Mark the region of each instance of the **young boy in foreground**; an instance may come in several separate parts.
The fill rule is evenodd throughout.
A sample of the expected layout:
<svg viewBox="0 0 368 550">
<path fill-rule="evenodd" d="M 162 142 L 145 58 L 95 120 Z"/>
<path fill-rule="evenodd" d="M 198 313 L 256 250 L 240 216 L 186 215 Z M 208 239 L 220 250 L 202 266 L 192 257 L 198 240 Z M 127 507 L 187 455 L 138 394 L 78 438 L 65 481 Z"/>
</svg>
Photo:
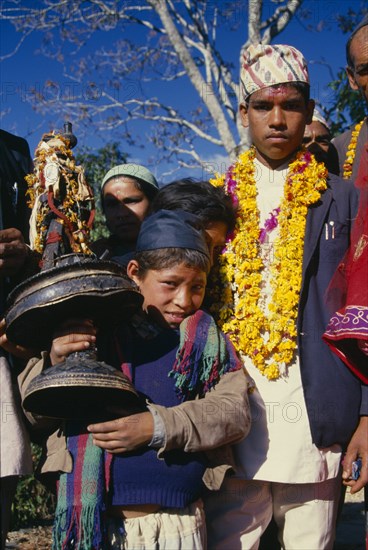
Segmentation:
<svg viewBox="0 0 368 550">
<path fill-rule="evenodd" d="M 306 63 L 301 53 L 293 47 L 282 45 L 251 45 L 245 53 L 241 76 L 242 99 L 240 109 L 243 125 L 249 129 L 253 147 L 241 155 L 224 176 L 218 177 L 214 184 L 222 186 L 239 206 L 234 236 L 222 257 L 216 304 L 217 314 L 222 330 L 230 336 L 257 388 L 250 397 L 253 422 L 249 436 L 235 447 L 239 473 L 237 478 L 227 478 L 220 492 L 210 495 L 205 508 L 208 514 L 209 548 L 225 550 L 258 548 L 260 538 L 273 516 L 277 524 L 280 543 L 286 549 L 332 549 L 337 508 L 342 480 L 340 471 L 342 451 L 346 450 L 343 478 L 355 493 L 368 481 L 368 388 L 360 383 L 330 351 L 321 339 L 330 315 L 323 301 L 326 288 L 349 244 L 350 229 L 356 210 L 356 195 L 352 186 L 327 173 L 327 168 L 301 147 L 305 126 L 311 122 L 315 102 L 309 98 L 310 87 Z M 363 470 L 359 481 L 350 480 L 352 463 L 359 455 L 363 461 Z"/>
<path fill-rule="evenodd" d="M 195 216 L 181 211 L 159 211 L 143 221 L 136 248 L 136 256 L 128 265 L 128 274 L 138 286 L 144 298 L 143 310 L 129 323 L 119 326 L 109 339 L 108 345 L 99 349 L 101 357 L 129 375 L 137 391 L 146 398 L 148 411 L 107 422 L 90 424 L 65 440 L 65 435 L 75 427 L 73 422 L 62 428 L 61 436 L 53 434 L 50 438 L 58 438 L 59 447 L 48 454 L 41 471 L 60 471 L 54 530 L 54 548 L 117 549 L 145 548 L 202 549 L 206 548 L 206 531 L 201 498 L 206 488 L 219 489 L 226 471 L 231 467 L 231 452 L 227 444 L 241 439 L 248 433 L 250 423 L 247 396 L 248 379 L 231 344 L 217 328 L 212 318 L 199 309 L 203 300 L 210 263 L 209 254 L 204 234 Z M 50 361 L 53 366 L 71 352 L 86 349 L 96 341 L 95 331 L 90 323 L 86 322 L 56 334 L 51 346 Z M 23 392 L 29 382 L 47 363 L 41 362 L 31 364 L 23 376 Z"/>
</svg>

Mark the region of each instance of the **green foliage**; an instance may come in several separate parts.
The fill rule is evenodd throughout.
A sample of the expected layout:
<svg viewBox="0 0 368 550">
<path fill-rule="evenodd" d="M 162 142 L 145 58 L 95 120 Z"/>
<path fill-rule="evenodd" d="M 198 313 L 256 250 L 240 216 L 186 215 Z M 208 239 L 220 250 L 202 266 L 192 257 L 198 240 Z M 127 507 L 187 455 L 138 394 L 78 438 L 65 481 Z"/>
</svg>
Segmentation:
<svg viewBox="0 0 368 550">
<path fill-rule="evenodd" d="M 357 26 L 363 18 L 367 12 L 367 8 L 364 6 L 364 2 L 360 2 L 360 6 L 356 5 L 354 10 L 351 6 L 345 15 L 338 14 L 336 17 L 339 26 L 343 33 L 347 34 L 352 32 Z"/>
<path fill-rule="evenodd" d="M 12 520 L 11 529 L 15 530 L 41 524 L 53 518 L 55 507 L 55 497 L 49 490 L 36 479 L 34 475 L 30 475 L 21 478 L 18 484 L 12 508 Z M 32 455 L 34 466 L 38 463 L 41 455 L 41 447 L 32 443 Z"/>
<path fill-rule="evenodd" d="M 335 80 L 331 81 L 329 86 L 333 91 L 333 101 L 330 109 L 323 109 L 326 118 L 331 121 L 331 132 L 334 136 L 341 133 L 347 129 L 353 124 L 360 122 L 365 116 L 365 100 L 360 93 L 351 89 L 346 74 L 345 69 L 341 68 L 337 74 Z M 367 9 L 362 1 L 354 8 L 349 8 L 347 15 L 337 15 L 336 18 L 339 26 L 343 33 L 350 35 L 367 13 Z"/>
<path fill-rule="evenodd" d="M 95 196 L 96 206 L 96 211 L 94 225 L 91 235 L 91 240 L 95 240 L 103 236 L 109 235 L 101 205 L 100 194 L 100 186 L 103 178 L 107 171 L 116 165 L 125 163 L 127 160 L 127 155 L 119 150 L 119 144 L 116 142 L 112 142 L 99 149 L 95 152 L 89 147 L 82 148 L 76 155 L 76 160 L 78 164 L 82 164 L 85 170 L 88 183 L 92 188 Z"/>
<path fill-rule="evenodd" d="M 331 120 L 331 132 L 334 136 L 339 134 L 351 126 L 351 125 L 360 121 L 365 117 L 365 101 L 361 94 L 351 89 L 344 69 L 340 69 L 335 80 L 330 83 L 329 86 L 334 92 L 334 102 L 331 108 L 324 111 L 327 119 Z"/>
</svg>

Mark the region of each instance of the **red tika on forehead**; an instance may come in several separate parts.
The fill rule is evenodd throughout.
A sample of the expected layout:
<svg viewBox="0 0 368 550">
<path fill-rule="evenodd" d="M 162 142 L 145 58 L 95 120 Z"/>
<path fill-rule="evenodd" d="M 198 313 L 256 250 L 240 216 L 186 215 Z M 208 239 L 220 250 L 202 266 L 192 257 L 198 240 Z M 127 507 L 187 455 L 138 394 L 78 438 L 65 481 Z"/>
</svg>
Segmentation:
<svg viewBox="0 0 368 550">
<path fill-rule="evenodd" d="M 298 92 L 296 88 L 292 84 L 294 83 L 282 83 L 284 84 L 279 84 L 263 87 L 253 93 L 250 100 L 264 100 L 269 99 L 274 97 L 287 96 L 294 98 Z M 292 96 L 289 95 L 292 94 Z"/>
</svg>

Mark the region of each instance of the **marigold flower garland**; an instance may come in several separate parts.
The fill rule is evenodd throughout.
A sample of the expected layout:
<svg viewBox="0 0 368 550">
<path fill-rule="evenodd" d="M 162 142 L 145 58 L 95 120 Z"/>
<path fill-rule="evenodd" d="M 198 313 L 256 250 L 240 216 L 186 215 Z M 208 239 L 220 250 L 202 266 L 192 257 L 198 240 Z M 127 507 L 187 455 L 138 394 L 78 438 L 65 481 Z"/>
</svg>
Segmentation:
<svg viewBox="0 0 368 550">
<path fill-rule="evenodd" d="M 226 175 L 217 177 L 210 182 L 215 186 L 223 186 L 238 207 L 236 226 L 234 234 L 219 259 L 218 276 L 213 293 L 214 300 L 212 311 L 224 332 L 229 335 L 238 351 L 250 357 L 257 368 L 269 379 L 277 379 L 280 375 L 280 365 L 290 365 L 296 348 L 296 322 L 302 276 L 303 245 L 308 207 L 316 203 L 327 186 L 327 171 L 323 163 L 318 163 L 308 151 L 303 150 L 298 153 L 295 161 L 290 164 L 288 174 L 286 178 L 283 197 L 278 215 L 279 235 L 275 242 L 274 259 L 270 267 L 272 296 L 266 313 L 260 305 L 263 264 L 260 247 L 260 216 L 257 204 L 257 191 L 254 165 L 255 149 L 253 148 L 239 156 L 238 160 L 228 171 Z"/>
<path fill-rule="evenodd" d="M 357 143 L 360 131 L 364 123 L 365 119 L 361 120 L 354 128 L 352 132 L 352 137 L 347 149 L 345 161 L 343 167 L 343 179 L 349 179 L 352 174 L 352 170 L 356 152 Z"/>
</svg>

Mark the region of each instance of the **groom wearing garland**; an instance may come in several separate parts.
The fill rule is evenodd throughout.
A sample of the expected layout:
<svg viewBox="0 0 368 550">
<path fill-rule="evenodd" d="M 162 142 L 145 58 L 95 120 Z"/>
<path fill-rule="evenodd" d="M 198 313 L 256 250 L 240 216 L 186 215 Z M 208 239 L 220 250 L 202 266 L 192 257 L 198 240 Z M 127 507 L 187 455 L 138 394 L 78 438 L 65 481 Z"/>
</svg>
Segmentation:
<svg viewBox="0 0 368 550">
<path fill-rule="evenodd" d="M 238 469 L 234 477 L 227 478 L 221 490 L 206 502 L 210 549 L 215 550 L 257 549 L 262 534 L 273 516 L 276 522 L 281 546 L 288 549 L 332 549 L 341 482 L 341 458 L 344 450 L 343 480 L 356 493 L 368 480 L 368 391 L 330 351 L 321 338 L 330 316 L 324 302 L 326 288 L 349 244 L 350 229 L 356 210 L 357 197 L 353 186 L 328 173 L 323 163 L 318 163 L 311 154 L 301 148 L 305 125 L 311 122 L 314 104 L 309 95 L 310 87 L 306 62 L 301 53 L 293 47 L 281 45 L 252 45 L 245 53 L 241 75 L 242 101 L 240 108 L 243 125 L 249 129 L 253 144 L 250 150 L 240 155 L 224 176 L 219 176 L 212 184 L 224 186 L 238 208 L 236 230 L 221 258 L 214 305 L 221 328 L 230 335 L 256 385 L 251 401 L 253 422 L 250 435 L 235 447 Z M 352 463 L 359 455 L 364 462 L 359 481 L 350 480 Z"/>
</svg>

